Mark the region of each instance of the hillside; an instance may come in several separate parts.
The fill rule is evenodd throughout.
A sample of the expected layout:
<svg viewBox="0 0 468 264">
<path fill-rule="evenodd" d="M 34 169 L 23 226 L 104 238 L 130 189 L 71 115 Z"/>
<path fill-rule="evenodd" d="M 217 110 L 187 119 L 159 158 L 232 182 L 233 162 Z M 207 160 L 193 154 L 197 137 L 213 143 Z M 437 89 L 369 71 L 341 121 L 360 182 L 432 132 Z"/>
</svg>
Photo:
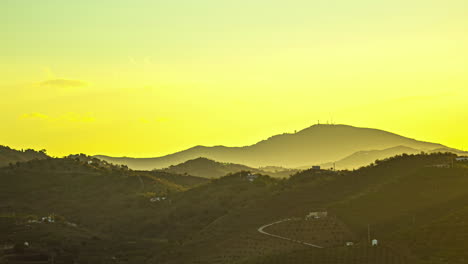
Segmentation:
<svg viewBox="0 0 468 264">
<path fill-rule="evenodd" d="M 395 264 L 461 263 L 468 258 L 465 247 L 468 242 L 468 229 L 464 220 L 468 214 L 468 162 L 454 162 L 455 154 L 434 154 L 401 155 L 378 161 L 354 171 L 304 170 L 286 179 L 277 179 L 264 175 L 242 171 L 211 180 L 159 171 L 132 171 L 123 166 L 115 166 L 89 157 L 77 156 L 61 159 L 35 160 L 17 164 L 0 169 L 0 244 L 31 242 L 30 253 L 15 253 L 11 258 L 25 258 L 30 254 L 55 254 L 67 263 L 79 260 L 80 263 L 207 263 L 294 263 L 298 261 L 315 263 L 358 263 Z M 380 240 L 378 249 L 367 245 L 367 228 L 370 224 L 371 236 Z M 315 211 L 326 211 L 328 215 L 319 219 L 308 219 L 305 215 Z M 52 214 L 58 223 L 45 224 L 39 219 Z M 345 241 L 353 241 L 354 247 L 344 247 Z M 304 243 L 320 246 L 314 248 Z M 258 232 L 262 230 L 274 236 Z"/>
<path fill-rule="evenodd" d="M 278 168 L 265 168 L 265 170 L 253 168 L 241 164 L 225 163 L 218 162 L 209 159 L 200 157 L 177 165 L 172 165 L 162 170 L 167 172 L 179 174 L 190 175 L 207 178 L 219 178 L 226 175 L 230 173 L 237 173 L 243 171 L 249 171 L 255 173 L 267 174 L 273 177 L 287 177 L 292 174 L 298 171 Z"/>
<path fill-rule="evenodd" d="M 208 226 L 176 251 L 177 257 L 169 258 L 168 263 L 179 263 L 183 260 L 197 260 L 189 263 L 297 263 L 298 259 L 323 263 L 424 263 L 462 263 L 467 256 L 463 248 L 468 242 L 468 235 L 465 223 L 459 221 L 466 213 L 466 204 L 468 197 L 468 164 L 456 163 L 454 168 L 443 168 L 433 167 L 442 164 L 450 164 L 455 156 L 451 154 L 433 154 L 429 155 L 404 155 L 378 162 L 376 165 L 368 166 L 352 172 L 337 172 L 308 170 L 297 174 L 274 188 L 270 194 L 246 206 L 229 212 L 224 216 Z M 338 218 L 353 235 L 356 247 L 346 248 L 342 246 L 327 248 L 323 251 L 260 234 L 257 230 L 260 226 L 287 218 L 303 218 L 309 211 L 327 210 L 333 218 Z M 303 237 L 309 229 L 313 230 L 318 222 L 311 221 L 304 227 L 287 225 L 275 231 L 278 235 L 292 237 L 299 236 Z M 382 245 L 377 249 L 369 248 L 366 244 L 368 223 L 371 227 L 371 236 L 377 238 Z M 455 247 L 453 242 L 442 243 L 435 240 L 439 237 L 447 242 L 452 235 L 458 239 Z M 430 240 L 437 245 L 437 256 L 430 253 L 435 247 Z M 342 232 L 330 228 L 329 235 Z M 447 235 L 442 232 L 447 229 Z"/>
<path fill-rule="evenodd" d="M 361 128 L 344 125 L 315 125 L 293 134 L 276 135 L 250 146 L 234 147 L 216 146 L 212 147 L 198 146 L 166 156 L 154 158 L 120 158 L 98 155 L 97 157 L 116 164 L 124 164 L 134 169 L 148 170 L 159 169 L 182 163 L 188 160 L 203 157 L 221 162 L 243 164 L 250 167 L 277 166 L 292 168 L 315 165 L 339 160 L 359 151 L 379 150 L 402 146 L 428 152 L 434 149 L 447 148 L 439 144 L 420 141 L 377 129 Z"/>
<path fill-rule="evenodd" d="M 225 175 L 229 173 L 234 173 L 242 171 L 249 171 L 254 169 L 243 165 L 230 163 L 222 163 L 212 160 L 205 158 L 199 158 L 189 160 L 183 163 L 176 165 L 172 165 L 162 171 L 180 174 L 187 174 L 195 176 L 203 177 L 208 178 L 218 178 Z"/>
<path fill-rule="evenodd" d="M 132 259 L 140 256 L 134 252 L 136 244 L 139 251 L 145 238 L 149 239 L 162 231 L 156 229 L 148 230 L 148 226 L 153 224 L 154 220 L 160 213 L 158 209 L 171 202 L 169 196 L 209 182 L 205 179 L 191 176 L 184 176 L 161 172 L 141 172 L 133 171 L 121 166 L 116 166 L 94 159 L 84 162 L 85 155 L 57 159 L 34 160 L 19 163 L 0 169 L 0 245 L 29 241 L 33 249 L 49 256 L 53 254 L 64 261 L 59 263 L 73 263 L 69 258 L 85 263 L 109 263 L 105 260 L 117 254 L 122 258 Z M 145 245 L 164 246 L 169 243 L 156 240 L 146 240 Z M 54 223 L 43 222 L 42 217 L 52 216 Z M 17 258 L 27 258 L 27 256 L 19 254 Z M 158 197 L 164 197 L 164 200 L 152 200 Z"/>
<path fill-rule="evenodd" d="M 353 154 L 337 161 L 321 164 L 321 167 L 326 168 L 330 168 L 334 167 L 339 170 L 348 169 L 356 169 L 363 166 L 366 166 L 372 163 L 376 160 L 380 160 L 398 155 L 404 154 L 416 154 L 422 152 L 419 150 L 403 146 L 398 146 L 382 150 L 378 150 L 360 151 Z"/>
<path fill-rule="evenodd" d="M 31 149 L 23 150 L 18 150 L 12 149 L 6 146 L 1 146 L 0 144 L 0 167 L 8 166 L 11 163 L 22 162 L 31 160 L 36 159 L 45 159 L 49 157 L 45 154 L 45 151 L 36 151 Z"/>
</svg>

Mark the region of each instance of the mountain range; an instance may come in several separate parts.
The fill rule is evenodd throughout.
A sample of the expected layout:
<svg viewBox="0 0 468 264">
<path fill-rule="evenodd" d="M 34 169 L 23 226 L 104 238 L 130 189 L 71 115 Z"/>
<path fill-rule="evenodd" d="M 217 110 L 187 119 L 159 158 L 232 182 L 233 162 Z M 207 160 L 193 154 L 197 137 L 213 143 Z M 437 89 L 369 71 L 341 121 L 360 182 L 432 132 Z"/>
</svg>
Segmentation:
<svg viewBox="0 0 468 264">
<path fill-rule="evenodd" d="M 212 160 L 205 158 L 202 157 L 187 161 L 177 165 L 172 165 L 169 167 L 162 170 L 169 173 L 181 174 L 185 174 L 195 176 L 207 178 L 219 178 L 228 174 L 237 173 L 243 171 L 248 171 L 252 173 L 265 174 L 277 178 L 284 178 L 289 176 L 299 171 L 294 169 L 287 169 L 279 167 L 274 167 L 254 168 L 239 164 L 229 163 L 223 163 Z"/>
<path fill-rule="evenodd" d="M 355 127 L 347 125 L 329 125 L 317 124 L 295 133 L 287 133 L 276 135 L 252 145 L 240 147 L 215 146 L 211 147 L 199 146 L 164 156 L 151 158 L 112 157 L 101 155 L 95 157 L 116 164 L 123 164 L 133 169 L 145 170 L 160 169 L 179 164 L 196 158 L 203 157 L 221 162 L 241 164 L 251 167 L 278 166 L 289 168 L 300 168 L 323 164 L 329 166 L 335 162 L 342 168 L 351 169 L 366 165 L 375 160 L 404 153 L 431 152 L 437 151 L 464 154 L 461 150 L 452 149 L 440 144 L 416 140 L 385 131 L 376 129 Z"/>
</svg>

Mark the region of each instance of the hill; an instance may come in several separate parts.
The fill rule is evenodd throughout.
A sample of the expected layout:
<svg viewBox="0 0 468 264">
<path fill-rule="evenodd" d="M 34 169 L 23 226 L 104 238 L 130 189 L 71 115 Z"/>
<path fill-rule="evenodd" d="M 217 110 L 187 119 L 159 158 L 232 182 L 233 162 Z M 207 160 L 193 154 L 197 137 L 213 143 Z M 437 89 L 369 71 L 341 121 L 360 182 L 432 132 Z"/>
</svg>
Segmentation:
<svg viewBox="0 0 468 264">
<path fill-rule="evenodd" d="M 395 146 L 397 147 L 387 148 L 389 149 L 379 150 L 359 151 L 351 155 L 337 161 L 321 164 L 321 167 L 326 168 L 332 168 L 334 167 L 339 170 L 348 169 L 356 169 L 360 167 L 366 166 L 370 164 L 376 160 L 380 160 L 398 155 L 404 154 L 416 154 L 422 152 L 419 150 L 403 146 Z"/>
<path fill-rule="evenodd" d="M 381 161 L 355 171 L 341 172 L 310 170 L 303 171 L 282 182 L 275 185 L 268 194 L 243 207 L 230 211 L 203 229 L 179 248 L 166 263 L 259 263 L 298 263 L 297 260 L 324 263 L 462 263 L 468 256 L 463 249 L 467 242 L 468 233 L 465 221 L 461 221 L 466 214 L 466 204 L 468 197 L 468 164 L 455 163 L 453 168 L 449 167 L 455 156 L 451 154 L 427 154 L 409 155 L 405 154 Z M 309 248 L 305 245 L 263 235 L 256 230 L 260 227 L 287 218 L 303 218 L 308 212 L 326 210 L 332 219 L 337 219 L 353 234 L 355 246 L 348 248 L 343 246 L 327 247 L 324 251 Z M 313 230 L 321 222 L 309 221 L 295 225 L 283 224 L 270 230 L 277 235 L 294 239 L 311 239 L 315 233 L 307 234 L 308 230 Z M 322 232 L 314 232 L 324 239 L 323 243 L 336 243 L 340 241 L 336 235 L 343 231 L 331 228 L 336 225 L 331 222 L 322 224 Z M 370 223 L 371 237 L 378 239 L 381 246 L 377 248 L 370 248 L 367 243 L 367 227 Z M 456 237 L 457 241 L 450 241 L 450 237 Z"/>
<path fill-rule="evenodd" d="M 222 163 L 212 160 L 205 158 L 200 157 L 192 160 L 189 160 L 183 163 L 176 165 L 172 165 L 162 171 L 180 174 L 187 174 L 195 176 L 203 177 L 208 178 L 218 178 L 225 175 L 229 173 L 233 173 L 243 171 L 255 170 L 255 169 L 242 165 L 238 164 L 228 163 Z"/>
<path fill-rule="evenodd" d="M 234 147 L 216 146 L 212 147 L 198 146 L 166 156 L 154 158 L 118 158 L 99 155 L 98 158 L 117 164 L 125 164 L 131 168 L 144 170 L 159 169 L 182 163 L 188 160 L 203 157 L 221 162 L 227 162 L 246 165 L 250 167 L 279 166 L 290 168 L 320 164 L 339 160 L 359 151 L 379 150 L 403 146 L 427 152 L 436 149 L 447 148 L 443 145 L 415 140 L 392 133 L 376 129 L 354 127 L 346 125 L 315 125 L 293 134 L 287 133 L 270 137 L 253 145 L 241 147 Z"/>
<path fill-rule="evenodd" d="M 162 170 L 167 172 L 179 174 L 184 174 L 207 178 L 219 178 L 226 175 L 230 173 L 237 173 L 243 171 L 249 171 L 255 173 L 267 174 L 273 177 L 287 177 L 292 174 L 294 174 L 298 170 L 293 170 L 277 168 L 265 168 L 265 170 L 253 168 L 244 165 L 231 163 L 223 163 L 212 160 L 205 158 L 200 157 L 177 165 L 172 165 Z"/>
<path fill-rule="evenodd" d="M 53 255 L 57 257 L 57 263 L 72 263 L 79 260 L 80 263 L 108 263 L 113 256 L 127 260 L 140 257 L 141 249 L 146 246 L 165 247 L 169 243 L 151 238 L 164 230 L 148 229 L 160 214 L 159 209 L 170 203 L 170 196 L 207 183 L 206 179 L 190 176 L 184 176 L 161 172 L 143 172 L 133 171 L 123 166 L 117 166 L 82 155 L 75 155 L 65 158 L 51 158 L 17 163 L 0 169 L 0 245 L 15 245 L 26 241 L 31 244 L 32 255 L 40 253 L 49 257 Z M 28 258 L 29 254 L 16 252 L 12 255 L 7 253 L 8 258 L 21 259 Z"/>
<path fill-rule="evenodd" d="M 80 262 L 85 263 L 239 263 L 338 263 L 416 264 L 437 263 L 463 263 L 468 257 L 464 246 L 468 243 L 468 227 L 464 220 L 468 215 L 468 163 L 454 161 L 456 155 L 447 152 L 411 155 L 404 154 L 378 161 L 354 171 L 304 170 L 286 179 L 278 179 L 256 173 L 242 171 L 211 180 L 159 171 L 133 171 L 123 166 L 116 166 L 103 161 L 79 155 L 61 159 L 34 160 L 5 167 L 0 170 L 0 244 L 18 245 L 26 241 L 30 242 L 29 252 L 6 253 L 5 257 L 23 259 L 35 254 L 54 255 L 64 263 Z M 380 241 L 378 248 L 370 247 L 367 241 L 368 225 L 372 236 Z M 318 219 L 305 217 L 311 212 L 328 212 Z M 45 216 L 53 216 L 56 222 L 48 223 L 41 220 Z M 352 241 L 355 245 L 348 247 L 344 246 L 345 241 Z"/>
<path fill-rule="evenodd" d="M 16 150 L 6 146 L 1 146 L 0 144 L 0 167 L 8 166 L 11 163 L 22 162 L 31 160 L 36 159 L 44 159 L 48 158 L 48 155 L 46 155 L 45 150 L 37 151 L 30 149 L 24 150 Z"/>
</svg>

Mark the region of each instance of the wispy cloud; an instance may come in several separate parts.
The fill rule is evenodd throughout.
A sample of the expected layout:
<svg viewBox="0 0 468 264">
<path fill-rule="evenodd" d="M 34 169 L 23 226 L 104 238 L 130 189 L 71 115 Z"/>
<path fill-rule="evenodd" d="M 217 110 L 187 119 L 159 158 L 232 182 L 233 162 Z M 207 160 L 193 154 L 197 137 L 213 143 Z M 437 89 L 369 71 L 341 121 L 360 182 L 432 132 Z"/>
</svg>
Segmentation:
<svg viewBox="0 0 468 264">
<path fill-rule="evenodd" d="M 32 113 L 28 113 L 21 115 L 20 119 L 35 119 L 44 120 L 49 119 L 49 116 L 39 113 L 35 112 L 34 112 Z"/>
<path fill-rule="evenodd" d="M 95 121 L 95 117 L 91 113 L 81 114 L 73 112 L 70 112 L 56 116 L 49 116 L 41 113 L 35 112 L 31 112 L 33 113 L 27 113 L 20 116 L 20 119 L 27 120 L 42 120 L 54 122 L 71 122 L 88 123 L 93 122 Z"/>
<path fill-rule="evenodd" d="M 40 86 L 48 87 L 67 88 L 74 88 L 87 86 L 87 83 L 83 81 L 79 80 L 61 79 L 50 79 L 52 80 L 47 80 L 39 83 Z"/>
</svg>

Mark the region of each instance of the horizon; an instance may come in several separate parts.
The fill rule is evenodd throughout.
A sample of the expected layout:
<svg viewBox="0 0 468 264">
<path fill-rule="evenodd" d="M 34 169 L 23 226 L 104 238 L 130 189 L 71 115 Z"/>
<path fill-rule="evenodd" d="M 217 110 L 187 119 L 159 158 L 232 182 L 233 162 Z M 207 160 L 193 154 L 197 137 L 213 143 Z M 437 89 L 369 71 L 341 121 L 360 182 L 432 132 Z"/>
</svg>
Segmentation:
<svg viewBox="0 0 468 264">
<path fill-rule="evenodd" d="M 83 153 L 141 157 L 159 156 L 198 145 L 245 146 L 273 135 L 296 130 L 321 120 L 375 128 L 424 141 L 440 143 L 458 149 L 468 149 L 466 102 L 468 98 L 468 49 L 466 4 L 461 0 L 438 1 L 404 1 L 378 2 L 367 0 L 353 1 L 338 0 L 326 3 L 296 0 L 289 4 L 265 0 L 226 2 L 208 0 L 169 2 L 141 0 L 131 1 L 82 1 L 76 2 L 47 0 L 39 2 L 8 1 L 0 3 L 0 26 L 4 35 L 0 48 L 0 62 L 2 100 L 0 121 L 5 128 L 0 139 L 0 143 L 17 148 L 47 149 L 51 155 L 62 156 L 71 153 Z"/>
<path fill-rule="evenodd" d="M 415 140 L 421 142 L 437 144 L 448 148 L 457 149 L 452 147 L 448 145 L 438 142 L 432 142 L 409 137 L 396 133 L 376 128 L 368 127 L 361 127 L 347 124 L 335 123 L 320 123 L 320 121 L 316 124 L 314 124 L 299 130 L 295 130 L 292 132 L 285 132 L 269 136 L 264 138 L 257 141 L 252 144 L 239 146 L 217 145 L 194 145 L 187 148 L 178 150 L 174 152 L 167 153 L 159 156 L 125 156 L 127 155 L 120 156 L 116 156 L 108 155 L 104 153 L 93 154 L 85 153 L 81 153 L 91 156 L 99 156 L 121 158 L 126 158 L 147 159 L 163 157 L 169 155 L 184 151 L 190 149 L 198 147 L 205 147 L 209 148 L 214 147 L 224 147 L 231 148 L 242 147 L 246 147 L 255 145 L 260 142 L 270 139 L 271 137 L 285 135 L 293 135 L 302 131 L 308 129 L 318 126 L 344 126 L 353 128 L 364 129 L 368 129 L 381 131 L 385 132 L 406 138 Z M 47 155 L 58 158 L 63 157 L 70 155 L 81 154 L 79 153 L 70 153 L 60 156 L 51 155 L 46 149 L 43 149 L 47 151 Z M 3 144 L 0 144 L 7 147 L 18 150 L 32 149 L 38 151 L 40 149 L 28 148 L 15 148 L 15 147 Z M 370 151 L 383 150 L 385 149 L 364 149 L 361 151 Z M 389 149 L 401 147 L 409 147 L 404 145 L 399 145 L 388 148 Z M 463 149 L 458 149 L 458 150 L 462 151 L 466 151 Z M 202 156 L 199 158 L 207 158 Z"/>
</svg>

